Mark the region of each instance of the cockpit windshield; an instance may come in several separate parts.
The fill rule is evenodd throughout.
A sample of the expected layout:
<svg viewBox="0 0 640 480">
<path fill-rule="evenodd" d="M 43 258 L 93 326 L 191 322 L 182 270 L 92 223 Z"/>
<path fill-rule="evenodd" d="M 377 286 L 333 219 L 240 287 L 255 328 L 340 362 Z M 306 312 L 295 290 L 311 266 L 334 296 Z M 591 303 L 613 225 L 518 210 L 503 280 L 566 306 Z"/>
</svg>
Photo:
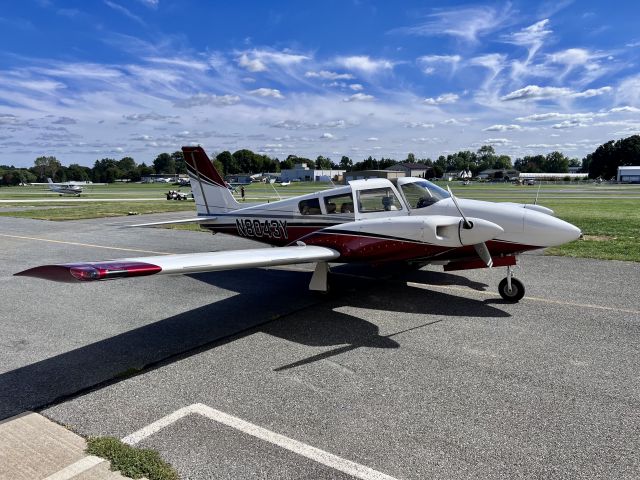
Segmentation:
<svg viewBox="0 0 640 480">
<path fill-rule="evenodd" d="M 414 209 L 427 207 L 443 199 L 450 197 L 449 193 L 440 187 L 426 180 L 420 180 L 414 182 L 402 184 L 401 187 L 402 192 L 411 208 Z"/>
</svg>

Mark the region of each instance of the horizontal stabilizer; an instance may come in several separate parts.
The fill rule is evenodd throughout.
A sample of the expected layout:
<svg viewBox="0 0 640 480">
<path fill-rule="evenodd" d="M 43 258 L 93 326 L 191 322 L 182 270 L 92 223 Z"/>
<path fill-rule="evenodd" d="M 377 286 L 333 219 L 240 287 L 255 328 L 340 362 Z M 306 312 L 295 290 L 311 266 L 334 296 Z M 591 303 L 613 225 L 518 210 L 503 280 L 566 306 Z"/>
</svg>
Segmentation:
<svg viewBox="0 0 640 480">
<path fill-rule="evenodd" d="M 179 224 L 200 223 L 204 223 L 208 221 L 216 220 L 217 217 L 205 217 L 201 216 L 187 219 L 169 221 L 151 222 L 138 224 L 126 225 L 126 227 L 140 227 L 153 226 L 164 225 Z"/>
<path fill-rule="evenodd" d="M 61 282 L 70 282 L 102 280 L 159 274 L 181 274 L 283 265 L 335 260 L 341 255 L 336 251 L 326 247 L 304 245 L 274 248 L 267 248 L 214 252 L 153 256 L 98 262 L 75 263 L 39 266 L 14 274 L 18 276 L 28 276 Z"/>
</svg>

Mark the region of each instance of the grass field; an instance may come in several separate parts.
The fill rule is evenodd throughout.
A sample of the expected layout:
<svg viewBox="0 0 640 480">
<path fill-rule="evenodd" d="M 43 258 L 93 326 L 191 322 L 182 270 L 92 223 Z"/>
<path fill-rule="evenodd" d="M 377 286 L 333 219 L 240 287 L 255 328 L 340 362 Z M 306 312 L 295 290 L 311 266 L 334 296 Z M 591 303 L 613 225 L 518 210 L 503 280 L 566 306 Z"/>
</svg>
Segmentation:
<svg viewBox="0 0 640 480">
<path fill-rule="evenodd" d="M 555 210 L 557 216 L 581 228 L 586 239 L 548 250 L 547 254 L 605 259 L 626 260 L 640 262 L 640 186 L 622 185 L 564 184 L 550 184 L 541 186 L 538 203 Z M 164 184 L 116 184 L 103 186 L 88 186 L 82 194 L 81 199 L 97 200 L 90 202 L 78 202 L 76 198 L 68 196 L 62 197 L 49 191 L 44 187 L 0 187 L 0 215 L 59 221 L 127 215 L 132 211 L 140 214 L 176 211 L 194 211 L 193 201 L 166 201 L 165 194 L 168 190 L 178 188 Z M 538 191 L 538 186 L 516 186 L 509 184 L 474 184 L 463 186 L 457 182 L 451 182 L 450 186 L 455 194 L 463 198 L 493 201 L 509 201 L 521 203 L 533 203 Z M 299 182 L 283 187 L 275 185 L 253 184 L 245 187 L 245 197 L 248 202 L 267 202 L 333 187 L 330 183 Z M 178 228 L 198 230 L 196 225 L 183 225 Z M 20 207 L 20 211 L 2 211 L 7 207 Z M 183 192 L 189 192 L 189 188 L 182 188 Z M 239 192 L 234 195 L 239 199 Z"/>
</svg>

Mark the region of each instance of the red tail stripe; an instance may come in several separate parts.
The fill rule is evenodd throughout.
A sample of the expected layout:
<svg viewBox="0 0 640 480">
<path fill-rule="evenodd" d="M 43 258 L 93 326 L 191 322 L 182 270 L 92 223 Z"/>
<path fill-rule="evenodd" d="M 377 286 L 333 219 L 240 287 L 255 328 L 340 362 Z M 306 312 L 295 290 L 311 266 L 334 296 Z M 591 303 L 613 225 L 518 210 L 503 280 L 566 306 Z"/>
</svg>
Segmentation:
<svg viewBox="0 0 640 480">
<path fill-rule="evenodd" d="M 225 187 L 225 183 L 223 179 L 216 170 L 202 147 L 184 146 L 182 149 L 185 160 L 187 164 L 197 171 L 201 176 L 205 177 L 218 186 Z"/>
</svg>

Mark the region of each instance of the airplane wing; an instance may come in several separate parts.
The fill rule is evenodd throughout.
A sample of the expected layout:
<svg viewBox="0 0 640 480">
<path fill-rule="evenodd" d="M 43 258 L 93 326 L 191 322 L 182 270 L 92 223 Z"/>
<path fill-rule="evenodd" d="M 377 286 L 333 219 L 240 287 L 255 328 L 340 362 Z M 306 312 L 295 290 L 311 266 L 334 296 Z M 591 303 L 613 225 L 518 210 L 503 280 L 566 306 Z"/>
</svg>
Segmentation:
<svg viewBox="0 0 640 480">
<path fill-rule="evenodd" d="M 301 245 L 295 246 L 214 252 L 167 255 L 122 259 L 98 262 L 74 263 L 38 266 L 15 274 L 17 276 L 28 276 L 61 282 L 73 283 L 77 282 L 114 279 L 157 274 L 181 274 L 294 264 L 335 260 L 341 255 L 331 248 Z"/>
</svg>

